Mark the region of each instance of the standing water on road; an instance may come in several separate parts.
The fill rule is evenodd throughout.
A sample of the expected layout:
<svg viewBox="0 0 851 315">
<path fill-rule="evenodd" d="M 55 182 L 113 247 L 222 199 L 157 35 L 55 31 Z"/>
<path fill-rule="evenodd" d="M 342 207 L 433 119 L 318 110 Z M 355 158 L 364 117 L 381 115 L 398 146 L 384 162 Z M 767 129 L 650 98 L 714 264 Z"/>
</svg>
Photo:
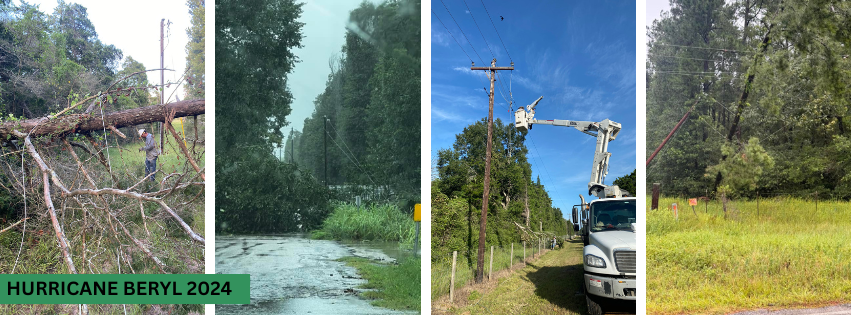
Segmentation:
<svg viewBox="0 0 851 315">
<path fill-rule="evenodd" d="M 216 272 L 224 274 L 251 274 L 251 305 L 216 305 L 216 314 L 302 314 L 308 311 L 318 314 L 407 314 L 411 312 L 401 312 L 372 306 L 368 301 L 357 297 L 358 293 L 364 289 L 357 288 L 366 282 L 357 274 L 356 270 L 337 259 L 349 256 L 356 256 L 383 262 L 392 262 L 408 254 L 398 250 L 398 244 L 394 242 L 396 250 L 388 250 L 389 255 L 380 249 L 393 247 L 380 242 L 378 248 L 363 243 L 347 244 L 325 240 L 312 240 L 301 234 L 289 234 L 277 236 L 218 236 L 216 242 Z"/>
</svg>

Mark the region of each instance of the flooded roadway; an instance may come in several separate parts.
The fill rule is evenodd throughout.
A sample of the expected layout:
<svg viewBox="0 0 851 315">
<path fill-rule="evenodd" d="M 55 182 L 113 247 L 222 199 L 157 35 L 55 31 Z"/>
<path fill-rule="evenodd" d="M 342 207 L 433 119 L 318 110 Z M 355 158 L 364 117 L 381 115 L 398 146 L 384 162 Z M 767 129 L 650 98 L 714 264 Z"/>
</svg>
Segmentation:
<svg viewBox="0 0 851 315">
<path fill-rule="evenodd" d="M 359 276 L 355 269 L 335 260 L 348 256 L 357 256 L 385 262 L 392 262 L 397 259 L 389 256 L 381 250 L 354 244 L 348 245 L 326 240 L 311 240 L 300 234 L 279 236 L 216 236 L 216 273 L 229 274 L 251 274 L 251 305 L 216 305 L 216 314 L 412 314 L 372 306 L 368 301 L 358 297 L 359 292 L 364 290 L 357 287 L 367 282 Z"/>
</svg>

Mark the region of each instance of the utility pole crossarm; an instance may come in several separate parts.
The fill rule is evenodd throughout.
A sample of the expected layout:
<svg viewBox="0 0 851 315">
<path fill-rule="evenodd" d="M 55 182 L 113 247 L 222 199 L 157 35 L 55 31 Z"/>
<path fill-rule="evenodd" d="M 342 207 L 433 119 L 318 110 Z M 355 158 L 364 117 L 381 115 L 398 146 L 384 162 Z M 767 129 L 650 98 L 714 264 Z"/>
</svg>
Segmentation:
<svg viewBox="0 0 851 315">
<path fill-rule="evenodd" d="M 513 65 L 512 67 L 471 67 L 471 70 L 514 70 L 514 69 Z"/>
</svg>

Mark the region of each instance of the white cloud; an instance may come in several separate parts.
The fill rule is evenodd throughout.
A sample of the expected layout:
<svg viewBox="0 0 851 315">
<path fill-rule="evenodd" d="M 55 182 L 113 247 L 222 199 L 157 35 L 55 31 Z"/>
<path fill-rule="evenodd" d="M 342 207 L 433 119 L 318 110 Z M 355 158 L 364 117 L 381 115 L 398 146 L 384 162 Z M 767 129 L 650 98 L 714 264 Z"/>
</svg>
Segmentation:
<svg viewBox="0 0 851 315">
<path fill-rule="evenodd" d="M 511 80 L 516 82 L 522 86 L 536 93 L 540 93 L 543 89 L 541 85 L 525 77 L 518 75 L 512 75 Z"/>
</svg>

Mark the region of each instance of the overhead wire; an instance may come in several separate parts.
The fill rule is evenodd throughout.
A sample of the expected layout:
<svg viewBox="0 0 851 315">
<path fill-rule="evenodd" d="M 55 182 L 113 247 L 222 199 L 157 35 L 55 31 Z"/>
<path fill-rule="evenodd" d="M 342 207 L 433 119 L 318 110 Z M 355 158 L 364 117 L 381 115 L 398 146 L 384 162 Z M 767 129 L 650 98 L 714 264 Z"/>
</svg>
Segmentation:
<svg viewBox="0 0 851 315">
<path fill-rule="evenodd" d="M 553 181 L 546 166 L 542 161 L 542 158 L 540 158 L 540 154 L 534 142 L 530 137 L 529 139 L 527 139 L 533 146 L 535 148 L 536 154 L 535 158 L 539 161 L 540 161 L 541 165 L 544 167 L 545 173 L 550 182 L 551 186 L 551 190 L 555 192 L 562 204 L 562 205 L 566 207 L 563 209 L 567 209 L 567 208 L 564 204 L 564 200 L 565 200 L 555 188 L 555 181 Z M 538 173 L 541 174 L 540 169 L 541 168 L 537 167 L 539 171 Z"/>
<path fill-rule="evenodd" d="M 332 141 L 343 153 L 360 171 L 364 173 L 373 184 L 373 185 L 377 185 L 368 173 L 364 170 L 361 167 L 356 161 L 352 159 L 354 157 L 349 157 L 349 156 L 346 152 L 336 141 L 332 136 L 331 139 Z M 326 134 L 330 137 L 331 135 L 326 130 Z"/>
<path fill-rule="evenodd" d="M 346 149 L 351 156 L 350 161 L 353 157 L 354 161 L 352 162 L 362 171 L 366 174 L 369 179 L 375 184 L 375 183 L 369 175 L 369 174 L 362 169 L 360 163 L 357 159 L 355 155 L 345 142 L 341 140 Z M 334 126 L 333 124 L 329 124 L 326 120 L 326 124 L 328 124 L 332 126 L 332 130 L 334 131 L 337 136 L 337 138 L 341 138 L 342 140 L 342 137 L 338 132 Z M 336 145 L 336 140 L 335 142 L 333 137 L 332 139 L 335 143 Z M 346 154 L 346 150 L 342 153 Z M 343 147 L 339 149 L 343 150 Z"/>
<path fill-rule="evenodd" d="M 753 52 L 739 50 L 729 49 L 720 48 L 706 47 L 693 46 L 681 45 L 672 44 L 660 43 L 656 42 L 658 43 L 654 43 L 651 45 L 658 45 L 675 47 L 684 48 L 692 48 L 697 49 L 712 50 L 726 52 L 751 53 L 755 53 Z"/>
<path fill-rule="evenodd" d="M 453 39 L 459 47 L 460 48 L 461 48 L 464 53 L 472 63 L 473 61 L 463 48 L 462 46 L 454 36 L 448 29 L 436 13 L 432 10 L 432 12 L 438 20 L 443 26 Z"/>
<path fill-rule="evenodd" d="M 476 21 L 472 11 L 469 7 L 466 2 L 466 0 L 462 0 L 470 13 L 469 13 L 481 35 L 487 47 L 491 54 L 493 59 L 495 59 L 495 55 L 491 49 L 481 30 Z"/>
<path fill-rule="evenodd" d="M 648 55 L 652 55 L 656 57 L 673 58 L 684 59 L 701 61 L 722 62 L 726 62 L 739 63 L 742 61 L 738 60 L 726 60 L 708 59 L 692 58 L 676 56 L 668 55 L 659 55 L 651 53 L 648 53 Z"/>
<path fill-rule="evenodd" d="M 489 14 L 489 12 L 486 7 L 483 1 L 484 0 L 480 0 L 482 4 L 485 9 L 488 16 L 497 34 L 499 39 L 503 46 L 506 52 L 509 57 L 510 60 L 513 64 L 513 60 L 510 55 L 510 54 L 507 49 L 507 48 L 502 40 L 500 35 L 493 22 L 492 18 Z"/>
<path fill-rule="evenodd" d="M 467 42 L 471 47 L 476 55 L 479 57 L 480 61 L 484 64 L 483 60 L 476 50 L 472 43 L 463 31 L 457 21 L 451 13 L 451 12 L 442 0 L 440 0 L 450 16 L 458 27 L 459 30 L 467 41 Z"/>
<path fill-rule="evenodd" d="M 511 90 L 511 83 L 509 80 L 508 97 L 505 96 L 505 86 L 503 82 L 502 78 L 499 73 L 494 72 L 495 76 L 500 79 L 498 85 L 497 83 L 497 88 L 500 94 L 509 106 L 501 105 L 507 109 L 508 116 L 511 116 L 511 110 L 513 106 L 513 94 Z M 463 31 L 457 21 L 451 13 L 445 3 L 441 0 L 441 2 L 451 17 L 458 27 L 462 34 L 481 61 L 484 63 L 481 57 L 475 49 L 472 43 Z M 474 17 L 472 11 L 469 7 L 465 0 L 462 0 L 470 13 L 471 18 L 472 18 L 484 41 L 493 58 L 495 59 L 495 55 L 490 47 L 487 43 L 487 41 L 482 31 Z M 482 4 L 485 9 L 488 16 L 499 38 L 502 45 L 505 50 L 507 55 L 509 56 L 509 60 L 513 63 L 513 60 L 509 53 L 505 44 L 498 32 L 488 11 L 482 0 Z M 546 169 L 546 165 L 542 162 L 540 163 L 543 165 L 550 182 L 554 187 L 555 183 L 549 173 L 548 169 Z M 564 200 L 558 191 L 553 188 L 553 189 L 560 200 L 561 205 L 564 207 Z M 536 155 L 540 155 L 536 147 L 533 142 L 532 142 L 535 149 L 538 154 Z M 488 93 L 488 97 L 490 97 L 490 93 L 486 89 L 484 90 Z M 541 173 L 539 168 L 535 164 L 535 167 L 539 169 L 539 173 Z M 444 26 L 448 33 L 448 28 L 444 25 Z M 456 43 L 458 43 L 459 47 L 461 46 L 456 39 Z M 468 59 L 471 59 L 468 54 Z M 534 157 L 536 158 L 541 159 L 538 157 Z M 436 15 L 437 17 L 436 13 L 432 12 Z M 563 209 L 568 209 L 566 207 Z M 530 138 L 529 141 L 532 141 Z M 490 74 L 488 77 L 490 78 Z"/>
</svg>

